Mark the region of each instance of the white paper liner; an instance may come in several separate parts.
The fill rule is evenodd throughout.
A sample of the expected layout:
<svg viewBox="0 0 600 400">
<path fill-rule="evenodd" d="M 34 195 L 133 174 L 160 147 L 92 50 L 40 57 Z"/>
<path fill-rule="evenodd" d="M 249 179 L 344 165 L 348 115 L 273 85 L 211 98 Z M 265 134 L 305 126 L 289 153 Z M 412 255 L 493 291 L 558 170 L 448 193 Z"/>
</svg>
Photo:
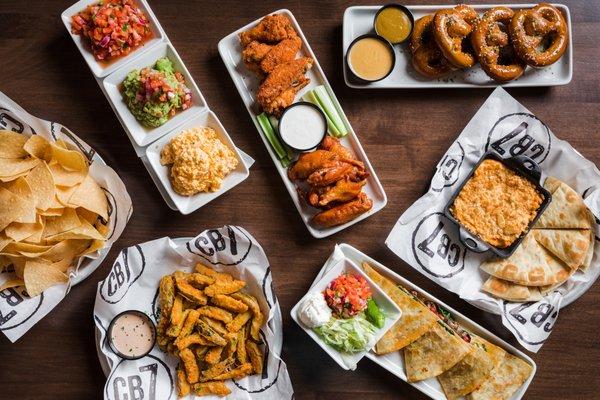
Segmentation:
<svg viewBox="0 0 600 400">
<path fill-rule="evenodd" d="M 443 287 L 482 309 L 502 316 L 502 323 L 518 340 L 520 344 L 530 351 L 537 352 L 549 335 L 556 321 L 562 303 L 569 303 L 581 295 L 597 278 L 600 273 L 600 262 L 595 254 L 591 265 L 585 273 L 578 271 L 557 291 L 537 302 L 519 303 L 499 300 L 479 290 L 488 275 L 479 269 L 480 262 L 492 256 L 489 252 L 480 254 L 469 251 L 459 240 L 458 228 L 443 215 L 444 208 L 454 192 L 482 155 L 489 150 L 494 150 L 504 157 L 522 154 L 529 156 L 539 163 L 544 173 L 542 178 L 553 176 L 565 182 L 582 195 L 586 204 L 597 218 L 600 214 L 600 172 L 597 167 L 574 149 L 568 142 L 558 139 L 545 124 L 499 86 L 483 104 L 439 162 L 428 191 L 401 215 L 385 242 L 389 248 L 411 266 Z M 599 250 L 596 237 L 595 252 Z M 594 228 L 598 231 L 597 223 Z"/>
<path fill-rule="evenodd" d="M 110 370 L 104 390 L 104 400 L 121 400 L 124 393 L 137 390 L 155 394 L 154 398 L 164 400 L 177 399 L 176 378 L 177 359 L 161 351 L 157 346 L 146 356 L 138 360 L 123 360 L 113 353 L 109 347 L 106 331 L 112 319 L 122 311 L 134 309 L 144 312 L 156 323 L 159 313 L 157 301 L 159 280 L 164 276 L 178 270 L 191 272 L 198 261 L 217 270 L 226 272 L 247 282 L 246 291 L 258 299 L 262 312 L 269 318 L 261 330 L 262 348 L 265 355 L 264 374 L 248 376 L 240 380 L 229 380 L 225 383 L 232 392 L 226 399 L 293 399 L 293 389 L 286 365 L 280 357 L 283 339 L 281 310 L 273 289 L 271 272 L 268 260 L 260 244 L 243 228 L 235 226 L 225 226 L 218 229 L 206 230 L 182 246 L 167 237 L 161 238 L 124 249 L 116 259 L 107 277 L 99 283 L 94 310 L 94 321 L 101 335 L 99 347 L 107 359 Z M 202 399 L 217 399 L 217 396 L 203 396 Z M 187 399 L 201 398 L 190 394 Z"/>
<path fill-rule="evenodd" d="M 61 124 L 40 119 L 30 114 L 0 91 L 0 129 L 10 130 L 29 136 L 37 134 L 53 142 L 60 139 L 75 145 L 91 162 L 90 174 L 106 192 L 109 205 L 109 231 L 105 247 L 100 250 L 80 258 L 78 264 L 69 270 L 69 283 L 51 286 L 39 296 L 32 298 L 28 297 L 14 288 L 6 289 L 0 292 L 0 331 L 12 342 L 16 341 L 64 299 L 73 284 L 79 283 L 95 270 L 101 263 L 114 243 L 121 235 L 132 213 L 132 202 L 123 182 L 111 167 L 106 165 L 99 155 L 90 146 Z M 0 285 L 10 278 L 14 277 L 13 272 L 0 273 Z"/>
</svg>

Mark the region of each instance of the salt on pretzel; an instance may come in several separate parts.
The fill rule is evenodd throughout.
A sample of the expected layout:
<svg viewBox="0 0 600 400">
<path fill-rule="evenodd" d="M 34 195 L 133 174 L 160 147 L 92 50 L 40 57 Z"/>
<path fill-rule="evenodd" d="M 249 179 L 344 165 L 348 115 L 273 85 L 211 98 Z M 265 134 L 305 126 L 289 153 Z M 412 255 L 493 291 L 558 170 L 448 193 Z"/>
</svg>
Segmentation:
<svg viewBox="0 0 600 400">
<path fill-rule="evenodd" d="M 418 73 L 430 78 L 437 78 L 443 76 L 453 70 L 452 66 L 444 56 L 437 45 L 433 36 L 433 15 L 427 15 L 415 21 L 409 47 L 412 54 L 412 62 L 413 66 Z"/>
<path fill-rule="evenodd" d="M 457 68 L 470 68 L 475 64 L 476 60 L 475 55 L 470 47 L 470 36 L 478 21 L 478 15 L 474 9 L 466 5 L 461 4 L 451 9 L 440 10 L 435 14 L 433 22 L 433 31 L 436 42 L 446 59 Z"/>
<path fill-rule="evenodd" d="M 493 79 L 500 82 L 505 82 L 516 79 L 522 75 L 526 67 L 525 63 L 517 57 L 511 45 L 508 31 L 508 27 L 513 17 L 514 13 L 510 8 L 501 6 L 493 8 L 484 13 L 483 17 L 481 18 L 471 36 L 471 41 L 479 62 L 483 70 Z"/>
<path fill-rule="evenodd" d="M 516 12 L 510 23 L 509 30 L 514 48 L 518 56 L 528 64 L 534 67 L 543 67 L 554 63 L 561 57 L 566 49 L 569 38 L 567 23 L 562 14 L 558 9 L 551 5 L 546 3 L 541 3 L 530 9 Z"/>
</svg>

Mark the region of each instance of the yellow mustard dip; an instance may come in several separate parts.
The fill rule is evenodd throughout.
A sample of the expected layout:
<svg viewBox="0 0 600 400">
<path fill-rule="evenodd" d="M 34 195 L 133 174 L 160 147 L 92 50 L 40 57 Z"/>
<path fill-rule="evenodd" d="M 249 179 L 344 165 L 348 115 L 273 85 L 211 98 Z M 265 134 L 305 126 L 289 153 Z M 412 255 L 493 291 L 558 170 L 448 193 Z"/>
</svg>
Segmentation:
<svg viewBox="0 0 600 400">
<path fill-rule="evenodd" d="M 386 76 L 393 67 L 393 55 L 389 47 L 380 40 L 371 37 L 367 37 L 358 41 L 351 47 L 348 58 L 348 62 L 352 71 L 360 78 L 370 81 L 378 80 Z"/>
<path fill-rule="evenodd" d="M 408 15 L 402 10 L 396 7 L 388 7 L 379 12 L 376 18 L 375 25 L 376 32 L 393 44 L 400 43 L 407 39 L 411 32 L 412 28 L 412 24 Z"/>
</svg>

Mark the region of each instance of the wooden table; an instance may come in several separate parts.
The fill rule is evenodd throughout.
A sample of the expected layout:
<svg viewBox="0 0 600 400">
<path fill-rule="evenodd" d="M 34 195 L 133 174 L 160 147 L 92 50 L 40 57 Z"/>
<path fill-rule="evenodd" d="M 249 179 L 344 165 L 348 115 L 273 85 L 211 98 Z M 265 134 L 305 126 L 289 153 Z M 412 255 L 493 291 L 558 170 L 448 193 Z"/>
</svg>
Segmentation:
<svg viewBox="0 0 600 400">
<path fill-rule="evenodd" d="M 206 98 L 238 146 L 256 159 L 248 180 L 209 205 L 186 217 L 167 208 L 82 58 L 60 21 L 60 13 L 72 3 L 67 0 L 35 1 L 3 0 L 0 5 L 0 89 L 35 116 L 63 123 L 94 147 L 123 179 L 133 200 L 134 212 L 128 226 L 100 268 L 83 283 L 73 288 L 68 298 L 14 345 L 0 334 L 0 399 L 100 399 L 105 380 L 96 356 L 92 315 L 97 282 L 105 277 L 120 248 L 164 236 L 189 236 L 211 227 L 234 224 L 247 228 L 263 246 L 272 265 L 275 287 L 284 315 L 284 355 L 298 399 L 419 399 L 425 396 L 373 363 L 364 359 L 356 372 L 344 372 L 290 320 L 289 310 L 302 296 L 336 243 L 350 243 L 398 272 L 515 345 L 516 341 L 498 319 L 473 307 L 437 285 L 401 261 L 383 243 L 399 215 L 426 190 L 438 160 L 492 90 L 423 90 L 359 91 L 346 88 L 342 76 L 342 14 L 350 1 L 290 1 L 285 4 L 296 16 L 344 108 L 386 190 L 389 201 L 385 209 L 361 223 L 330 238 L 315 240 L 307 232 L 265 149 L 217 52 L 217 42 L 224 36 L 264 14 L 284 6 L 282 2 L 266 1 L 256 5 L 240 1 L 150 1 L 154 11 Z M 592 1 L 566 1 L 573 17 L 574 67 L 573 81 L 564 87 L 512 89 L 508 91 L 589 159 L 600 164 L 600 90 L 598 39 L 600 35 L 600 7 Z M 600 384 L 597 368 L 600 357 L 600 286 L 596 285 L 573 305 L 563 310 L 550 338 L 538 354 L 531 354 L 539 368 L 525 399 L 597 398 Z"/>
</svg>

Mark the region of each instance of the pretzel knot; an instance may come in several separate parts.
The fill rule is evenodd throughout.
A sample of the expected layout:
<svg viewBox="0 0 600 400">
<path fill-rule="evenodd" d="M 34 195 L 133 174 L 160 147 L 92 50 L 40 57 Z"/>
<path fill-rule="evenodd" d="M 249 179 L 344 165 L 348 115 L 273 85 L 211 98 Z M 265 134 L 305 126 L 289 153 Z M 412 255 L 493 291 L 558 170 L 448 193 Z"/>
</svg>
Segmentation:
<svg viewBox="0 0 600 400">
<path fill-rule="evenodd" d="M 487 11 L 477 25 L 471 36 L 473 47 L 481 66 L 488 75 L 497 81 L 504 82 L 515 79 L 522 75 L 527 65 L 517 57 L 510 43 L 508 28 L 514 14 L 512 10 L 506 7 L 496 7 Z"/>
<path fill-rule="evenodd" d="M 528 64 L 534 67 L 543 67 L 554 63 L 561 57 L 566 49 L 569 38 L 567 24 L 561 12 L 550 4 L 545 3 L 541 3 L 530 10 L 521 10 L 516 12 L 510 24 L 509 29 L 514 48 L 518 56 Z"/>
<path fill-rule="evenodd" d="M 452 70 L 452 66 L 444 56 L 437 45 L 433 36 L 433 15 L 427 15 L 417 20 L 414 25 L 409 47 L 412 54 L 412 63 L 416 71 L 427 77 L 434 78 L 440 77 L 448 73 Z"/>
<path fill-rule="evenodd" d="M 478 17 L 476 11 L 472 8 L 466 5 L 459 5 L 455 8 L 438 11 L 434 17 L 434 25 L 433 29 L 435 40 L 443 54 L 451 64 L 458 68 L 467 68 L 471 67 L 475 64 L 476 60 L 475 56 L 469 42 L 470 36 L 478 21 Z"/>
</svg>

